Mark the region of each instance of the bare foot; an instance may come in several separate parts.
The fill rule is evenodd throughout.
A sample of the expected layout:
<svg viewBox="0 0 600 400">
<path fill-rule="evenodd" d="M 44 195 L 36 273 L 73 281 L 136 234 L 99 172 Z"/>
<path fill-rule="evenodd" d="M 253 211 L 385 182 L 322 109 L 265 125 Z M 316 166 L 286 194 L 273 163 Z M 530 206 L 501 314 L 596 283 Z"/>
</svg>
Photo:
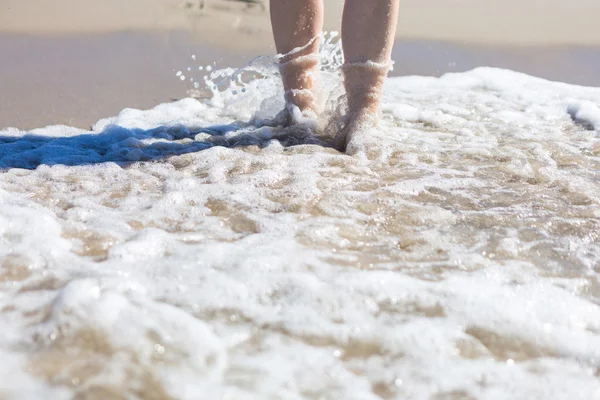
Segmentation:
<svg viewBox="0 0 600 400">
<path fill-rule="evenodd" d="M 338 133 L 335 139 L 335 145 L 338 150 L 346 152 L 349 143 L 358 133 L 368 131 L 369 129 L 377 126 L 378 118 L 378 112 L 384 80 L 390 67 L 390 63 L 379 63 L 368 61 L 367 62 L 347 63 L 342 68 L 348 104 L 348 110 L 347 114 L 341 121 Z"/>
<path fill-rule="evenodd" d="M 348 148 L 352 141 L 363 133 L 367 132 L 368 130 L 377 126 L 378 119 L 377 114 L 373 114 L 369 112 L 363 112 L 352 115 L 348 115 L 342 118 L 338 124 L 339 130 L 334 140 L 334 147 L 341 152 L 348 152 Z"/>
<path fill-rule="evenodd" d="M 302 112 L 315 110 L 315 101 L 313 91 L 314 83 L 320 59 L 319 54 L 307 54 L 280 63 L 279 68 L 285 92 L 286 108 L 291 110 L 294 105 Z"/>
</svg>

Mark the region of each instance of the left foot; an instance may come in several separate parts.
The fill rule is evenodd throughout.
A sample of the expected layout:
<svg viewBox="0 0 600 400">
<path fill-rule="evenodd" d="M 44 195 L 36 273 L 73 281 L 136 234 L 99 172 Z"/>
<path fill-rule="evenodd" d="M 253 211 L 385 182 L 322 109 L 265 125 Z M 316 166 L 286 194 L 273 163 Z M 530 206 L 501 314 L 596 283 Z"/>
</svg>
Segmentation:
<svg viewBox="0 0 600 400">
<path fill-rule="evenodd" d="M 296 106 L 288 103 L 285 108 L 275 115 L 272 119 L 254 120 L 250 122 L 253 125 L 259 127 L 265 126 L 276 127 L 288 127 L 298 125 L 306 126 L 314 130 L 317 124 L 317 116 L 315 112 L 310 109 L 302 111 Z"/>
<path fill-rule="evenodd" d="M 294 114 L 293 109 L 293 105 L 303 113 L 315 110 L 316 106 L 313 92 L 314 80 L 320 60 L 319 54 L 306 54 L 280 63 L 279 68 L 285 92 L 286 108 Z"/>
</svg>

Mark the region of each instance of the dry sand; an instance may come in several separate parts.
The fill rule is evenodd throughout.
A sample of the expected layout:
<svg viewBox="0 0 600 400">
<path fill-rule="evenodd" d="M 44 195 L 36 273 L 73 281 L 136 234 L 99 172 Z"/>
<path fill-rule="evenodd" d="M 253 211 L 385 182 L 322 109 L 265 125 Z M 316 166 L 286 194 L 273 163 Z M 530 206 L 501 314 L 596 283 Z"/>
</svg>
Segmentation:
<svg viewBox="0 0 600 400">
<path fill-rule="evenodd" d="M 0 0 L 0 30 L 11 32 L 44 33 L 104 32 L 128 30 L 167 29 L 191 29 L 205 36 L 207 42 L 228 46 L 257 46 L 271 43 L 269 19 L 264 0 L 261 6 L 243 1 L 219 0 Z M 600 45 L 600 25 L 597 20 L 600 13 L 600 0 L 524 0 L 401 0 L 401 10 L 398 32 L 399 38 L 450 41 L 465 43 L 525 45 Z M 343 0 L 325 0 L 327 9 L 326 18 L 326 29 L 338 29 Z"/>
</svg>

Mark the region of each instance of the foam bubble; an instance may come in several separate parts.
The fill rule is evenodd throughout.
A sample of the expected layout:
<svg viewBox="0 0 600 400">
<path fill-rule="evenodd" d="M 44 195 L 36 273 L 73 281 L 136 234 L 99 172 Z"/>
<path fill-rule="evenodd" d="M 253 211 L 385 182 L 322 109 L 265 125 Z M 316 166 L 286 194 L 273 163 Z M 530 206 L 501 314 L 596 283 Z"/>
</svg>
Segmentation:
<svg viewBox="0 0 600 400">
<path fill-rule="evenodd" d="M 146 110 L 125 109 L 117 116 L 99 121 L 90 133 L 66 127 L 47 127 L 27 133 L 16 129 L 1 131 L 0 162 L 0 322 L 5 329 L 0 341 L 2 392 L 10 398 L 51 398 L 131 396 L 194 399 L 202 392 L 207 398 L 326 397 L 347 399 L 468 397 L 485 399 L 514 397 L 590 399 L 600 390 L 596 372 L 600 361 L 600 285 L 595 271 L 600 263 L 598 158 L 600 146 L 595 120 L 600 90 L 551 82 L 509 71 L 485 68 L 438 78 L 409 77 L 388 79 L 384 88 L 380 126 L 355 138 L 356 156 L 343 155 L 323 144 L 325 140 L 305 128 L 263 125 L 283 107 L 282 90 L 273 60 L 260 59 L 250 68 L 263 73 L 256 79 L 238 80 L 239 69 L 213 70 L 209 79 L 216 88 L 210 100 L 185 99 Z M 331 111 L 337 104 L 341 78 L 330 61 L 320 74 L 324 108 Z"/>
</svg>

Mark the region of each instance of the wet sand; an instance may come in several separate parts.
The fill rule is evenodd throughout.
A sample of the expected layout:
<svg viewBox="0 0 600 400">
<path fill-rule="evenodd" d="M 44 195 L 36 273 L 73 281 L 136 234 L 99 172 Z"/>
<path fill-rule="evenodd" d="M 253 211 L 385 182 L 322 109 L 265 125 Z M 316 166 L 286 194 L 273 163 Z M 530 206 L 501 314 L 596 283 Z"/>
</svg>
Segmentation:
<svg viewBox="0 0 600 400">
<path fill-rule="evenodd" d="M 199 42 L 192 36 L 183 32 L 132 32 L 128 33 L 88 34 L 55 37 L 14 34 L 0 35 L 0 52 L 6 55 L 6 59 L 0 66 L 0 86 L 4 90 L 0 100 L 0 127 L 18 127 L 22 129 L 31 129 L 48 125 L 69 125 L 86 129 L 99 119 L 117 114 L 126 107 L 146 109 L 160 103 L 184 97 L 190 86 L 189 82 L 180 82 L 175 75 L 176 71 L 192 65 L 191 55 L 196 54 L 198 58 L 195 64 L 214 62 L 225 65 L 240 65 L 249 58 L 240 52 L 232 52 Z"/>
<path fill-rule="evenodd" d="M 185 97 L 191 86 L 190 81 L 182 82 L 175 77 L 176 71 L 216 62 L 217 67 L 244 65 L 258 54 L 273 54 L 273 49 L 265 48 L 262 53 L 236 51 L 204 43 L 202 39 L 188 32 L 151 31 L 59 36 L 8 34 L 0 34 L 0 53 L 7 55 L 0 65 L 0 86 L 4 90 L 0 100 L 0 127 L 16 127 L 30 129 L 55 124 L 62 124 L 86 129 L 101 118 L 115 115 L 125 107 L 145 109 L 160 103 Z M 440 75 L 445 73 L 466 71 L 479 66 L 492 66 L 511 69 L 553 80 L 589 86 L 600 86 L 600 76 L 595 69 L 600 63 L 600 47 L 567 46 L 561 47 L 526 47 L 459 45 L 451 43 L 430 41 L 399 40 L 394 48 L 395 70 L 391 75 Z M 191 54 L 197 55 L 196 62 L 191 59 Z"/>
<path fill-rule="evenodd" d="M 393 57 L 396 62 L 396 69 L 391 75 L 413 75 L 438 76 L 450 72 L 464 72 L 480 66 L 488 66 L 509 69 L 551 80 L 586 86 L 600 86 L 600 75 L 597 68 L 600 63 L 600 46 L 547 46 L 469 45 L 446 42 L 418 40 L 402 40 L 397 42 L 393 52 Z"/>
</svg>

